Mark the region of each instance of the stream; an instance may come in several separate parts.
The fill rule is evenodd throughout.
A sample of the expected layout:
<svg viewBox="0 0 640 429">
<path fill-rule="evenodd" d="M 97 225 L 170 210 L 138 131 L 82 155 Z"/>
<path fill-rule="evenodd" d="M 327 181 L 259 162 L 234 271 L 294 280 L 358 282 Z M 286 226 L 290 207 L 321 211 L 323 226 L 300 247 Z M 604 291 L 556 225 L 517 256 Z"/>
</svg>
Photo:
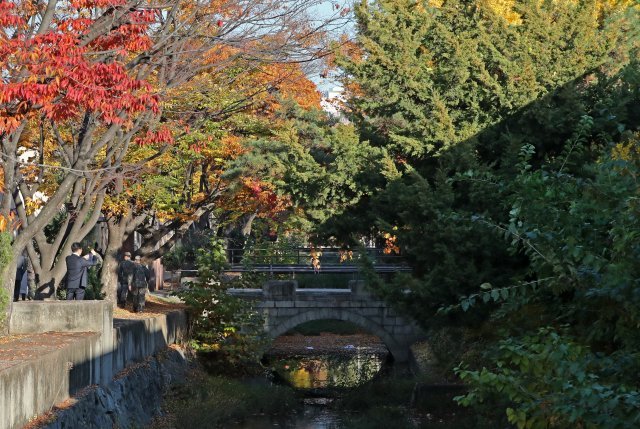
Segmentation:
<svg viewBox="0 0 640 429">
<path fill-rule="evenodd" d="M 271 428 L 294 429 L 340 429 L 345 416 L 345 411 L 331 407 L 336 398 L 348 390 L 372 380 L 384 369 L 388 370 L 391 364 L 389 351 L 378 337 L 363 334 L 349 335 L 324 334 L 317 336 L 305 336 L 299 335 L 283 336 L 275 340 L 271 349 L 265 356 L 265 363 L 274 368 L 276 382 L 285 384 L 294 388 L 303 398 L 303 404 L 300 410 L 289 416 L 278 418 L 266 416 L 252 416 L 242 421 L 226 426 L 230 429 L 260 429 Z"/>
<path fill-rule="evenodd" d="M 393 364 L 389 351 L 379 338 L 364 333 L 305 335 L 299 333 L 278 337 L 263 358 L 264 367 L 272 369 L 268 374 L 246 378 L 236 378 L 219 371 L 215 373 L 200 373 L 188 383 L 176 388 L 168 398 L 168 418 L 162 419 L 148 429 L 190 428 L 261 429 L 273 428 L 295 429 L 496 429 L 493 423 L 486 425 L 470 410 L 460 408 L 451 398 L 464 392 L 464 385 L 437 385 L 421 383 L 405 369 Z"/>
</svg>

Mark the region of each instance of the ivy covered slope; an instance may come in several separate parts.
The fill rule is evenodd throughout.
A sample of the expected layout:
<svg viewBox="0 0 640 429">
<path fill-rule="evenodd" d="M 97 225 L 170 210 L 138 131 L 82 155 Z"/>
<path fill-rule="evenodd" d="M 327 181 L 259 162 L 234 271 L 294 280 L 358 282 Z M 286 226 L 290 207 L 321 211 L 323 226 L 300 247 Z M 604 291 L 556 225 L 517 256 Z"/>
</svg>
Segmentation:
<svg viewBox="0 0 640 429">
<path fill-rule="evenodd" d="M 637 341 L 640 258 L 637 193 L 640 106 L 637 9 L 628 2 L 557 2 L 532 0 L 488 1 L 381 1 L 357 6 L 358 44 L 341 59 L 352 117 L 361 130 L 361 138 L 385 152 L 394 165 L 371 182 L 380 186 L 342 217 L 333 218 L 323 225 L 325 234 L 337 236 L 372 220 L 381 231 L 397 235 L 397 243 L 415 267 L 415 275 L 392 284 L 374 284 L 377 292 L 433 331 L 439 327 L 466 326 L 483 340 L 484 359 L 471 359 L 458 373 L 475 388 L 462 402 L 496 410 L 517 427 L 567 428 L 638 427 L 638 348 Z"/>
</svg>

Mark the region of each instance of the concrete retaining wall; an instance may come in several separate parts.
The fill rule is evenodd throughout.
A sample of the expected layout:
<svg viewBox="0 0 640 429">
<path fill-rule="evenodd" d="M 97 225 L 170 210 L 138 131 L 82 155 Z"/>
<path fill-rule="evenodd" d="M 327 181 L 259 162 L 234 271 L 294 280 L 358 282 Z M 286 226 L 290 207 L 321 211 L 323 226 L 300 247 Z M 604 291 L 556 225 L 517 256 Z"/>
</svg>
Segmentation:
<svg viewBox="0 0 640 429">
<path fill-rule="evenodd" d="M 12 314 L 9 330 L 11 334 L 24 334 L 44 332 L 105 332 L 113 327 L 113 313 L 109 304 L 104 301 L 19 301 L 13 303 Z"/>
<path fill-rule="evenodd" d="M 88 333 L 53 351 L 47 350 L 46 354 L 28 360 L 0 371 L 0 428 L 20 428 L 31 418 L 42 412 L 47 411 L 56 403 L 63 401 L 77 391 L 93 382 L 95 365 L 99 365 L 99 359 L 94 358 L 94 353 L 100 349 L 100 333 Z"/>
<path fill-rule="evenodd" d="M 76 332 L 78 338 L 54 351 L 5 368 L 0 367 L 0 429 L 16 429 L 22 427 L 32 417 L 50 410 L 53 405 L 68 398 L 77 391 L 92 384 L 108 385 L 112 380 L 114 375 L 132 363 L 139 362 L 183 338 L 187 329 L 187 318 L 184 312 L 179 311 L 142 320 L 113 320 L 110 306 L 107 302 L 95 301 L 69 302 L 65 301 L 45 302 L 20 302 L 15 305 L 10 323 L 10 334 L 35 334 L 53 331 Z"/>
<path fill-rule="evenodd" d="M 169 349 L 127 369 L 127 374 L 117 378 L 107 385 L 103 386 L 93 386 L 85 390 L 74 400 L 74 404 L 70 407 L 55 410 L 51 415 L 47 416 L 47 420 L 52 422 L 41 427 L 41 429 L 62 429 L 75 428 L 90 429 L 139 428 L 148 425 L 153 417 L 159 414 L 163 394 L 172 383 L 185 379 L 189 366 L 188 362 L 180 350 Z"/>
<path fill-rule="evenodd" d="M 113 369 L 112 374 L 116 373 L 131 363 L 140 361 L 157 352 L 166 349 L 168 345 L 181 342 L 186 334 L 187 324 L 186 312 L 176 311 L 161 317 L 157 317 L 141 320 L 116 321 L 113 331 L 113 355 L 112 359 Z"/>
</svg>

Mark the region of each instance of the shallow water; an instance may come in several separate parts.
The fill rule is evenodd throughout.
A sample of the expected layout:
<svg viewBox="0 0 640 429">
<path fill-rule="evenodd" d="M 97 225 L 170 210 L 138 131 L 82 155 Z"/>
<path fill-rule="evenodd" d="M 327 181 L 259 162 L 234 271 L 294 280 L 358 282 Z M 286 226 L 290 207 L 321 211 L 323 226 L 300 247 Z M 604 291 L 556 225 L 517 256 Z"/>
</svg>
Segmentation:
<svg viewBox="0 0 640 429">
<path fill-rule="evenodd" d="M 269 428 L 292 429 L 337 429 L 340 427 L 341 417 L 337 411 L 324 405 L 314 405 L 305 403 L 302 411 L 285 419 L 277 419 L 267 416 L 256 416 L 248 418 L 242 422 L 225 425 L 228 429 L 265 429 Z"/>
<path fill-rule="evenodd" d="M 276 418 L 268 416 L 253 416 L 227 426 L 230 429 L 262 429 L 271 428 L 294 429 L 339 429 L 346 414 L 329 406 L 340 392 L 367 382 L 374 378 L 387 363 L 389 352 L 381 342 L 373 340 L 368 336 L 352 336 L 335 336 L 287 338 L 280 342 L 276 342 L 266 357 L 267 363 L 274 368 L 278 379 L 283 383 L 292 386 L 305 396 L 304 403 L 300 410 L 284 418 Z"/>
</svg>

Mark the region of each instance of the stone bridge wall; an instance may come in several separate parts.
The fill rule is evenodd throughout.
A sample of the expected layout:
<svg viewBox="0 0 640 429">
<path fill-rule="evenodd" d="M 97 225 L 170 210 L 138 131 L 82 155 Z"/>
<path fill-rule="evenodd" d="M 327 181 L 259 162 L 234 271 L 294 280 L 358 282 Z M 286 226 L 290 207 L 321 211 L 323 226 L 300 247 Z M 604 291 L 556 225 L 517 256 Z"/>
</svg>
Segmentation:
<svg viewBox="0 0 640 429">
<path fill-rule="evenodd" d="M 362 281 L 350 281 L 350 289 L 298 289 L 296 280 L 289 281 L 270 281 L 264 284 L 262 289 L 230 289 L 230 294 L 257 302 L 257 307 L 262 309 L 265 317 L 265 331 L 274 338 L 281 335 L 303 323 L 315 320 L 334 319 L 351 322 L 380 337 L 387 346 L 397 362 L 406 362 L 409 357 L 410 345 L 422 337 L 422 333 L 415 323 L 400 316 L 384 302 L 367 292 Z"/>
</svg>

